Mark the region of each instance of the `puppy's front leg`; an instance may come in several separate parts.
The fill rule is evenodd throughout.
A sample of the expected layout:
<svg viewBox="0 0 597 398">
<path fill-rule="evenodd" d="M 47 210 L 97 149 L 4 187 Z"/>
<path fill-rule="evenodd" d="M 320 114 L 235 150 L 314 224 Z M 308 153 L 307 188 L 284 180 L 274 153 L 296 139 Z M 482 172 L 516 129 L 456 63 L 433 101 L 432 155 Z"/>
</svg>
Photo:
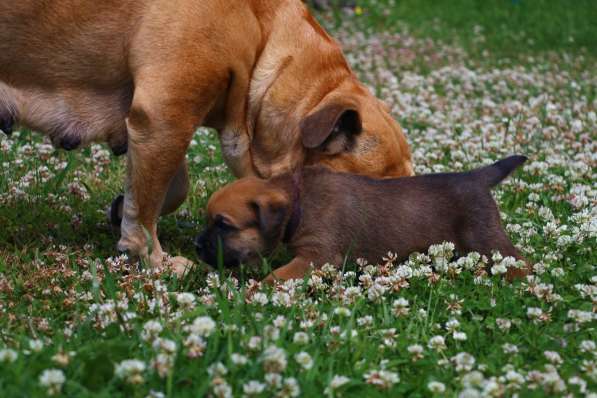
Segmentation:
<svg viewBox="0 0 597 398">
<path fill-rule="evenodd" d="M 291 279 L 302 279 L 311 266 L 311 261 L 303 257 L 297 256 L 291 262 L 286 265 L 276 269 L 265 278 L 263 282 L 270 284 L 274 284 L 276 280 L 285 281 Z"/>
</svg>

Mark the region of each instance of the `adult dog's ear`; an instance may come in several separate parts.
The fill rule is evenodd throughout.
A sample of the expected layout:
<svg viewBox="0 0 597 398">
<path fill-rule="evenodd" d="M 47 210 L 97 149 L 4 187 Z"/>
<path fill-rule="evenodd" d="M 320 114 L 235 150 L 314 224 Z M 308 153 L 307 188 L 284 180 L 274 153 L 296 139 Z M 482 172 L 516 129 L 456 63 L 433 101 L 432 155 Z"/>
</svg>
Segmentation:
<svg viewBox="0 0 597 398">
<path fill-rule="evenodd" d="M 251 206 L 254 208 L 261 233 L 268 244 L 275 245 L 281 237 L 285 226 L 288 220 L 290 203 L 288 198 L 282 192 L 276 191 L 266 192 L 261 194 L 251 202 Z"/>
<path fill-rule="evenodd" d="M 303 119 L 300 124 L 300 131 L 303 146 L 308 149 L 318 149 L 326 154 L 333 155 L 350 150 L 355 141 L 355 135 L 359 134 L 362 130 L 362 125 L 361 118 L 356 106 L 342 103 L 343 102 L 332 102 L 319 107 L 314 111 Z"/>
</svg>

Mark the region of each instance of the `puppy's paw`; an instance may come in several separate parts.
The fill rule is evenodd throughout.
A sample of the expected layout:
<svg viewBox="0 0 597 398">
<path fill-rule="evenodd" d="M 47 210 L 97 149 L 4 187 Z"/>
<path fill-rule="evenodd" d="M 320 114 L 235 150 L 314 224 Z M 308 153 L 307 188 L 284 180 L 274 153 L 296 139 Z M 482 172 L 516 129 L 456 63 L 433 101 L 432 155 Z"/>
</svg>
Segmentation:
<svg viewBox="0 0 597 398">
<path fill-rule="evenodd" d="M 171 271 L 175 274 L 180 278 L 186 274 L 193 269 L 195 265 L 193 261 L 181 256 L 174 257 L 168 257 L 167 264 Z"/>
<path fill-rule="evenodd" d="M 278 280 L 274 275 L 275 274 L 271 273 L 263 279 L 262 282 L 263 283 L 271 286 L 275 285 Z"/>
</svg>

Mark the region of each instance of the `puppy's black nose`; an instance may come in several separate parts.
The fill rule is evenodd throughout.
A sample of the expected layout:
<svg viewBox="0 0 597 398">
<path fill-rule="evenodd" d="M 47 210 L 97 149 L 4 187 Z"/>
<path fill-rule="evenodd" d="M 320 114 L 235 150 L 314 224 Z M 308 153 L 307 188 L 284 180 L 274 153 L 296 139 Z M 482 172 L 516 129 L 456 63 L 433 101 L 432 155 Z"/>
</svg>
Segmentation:
<svg viewBox="0 0 597 398">
<path fill-rule="evenodd" d="M 197 236 L 195 240 L 194 239 L 194 244 L 197 251 L 199 253 L 203 252 L 205 244 L 204 246 L 204 244 L 205 240 L 203 234 L 198 236 Z"/>
</svg>

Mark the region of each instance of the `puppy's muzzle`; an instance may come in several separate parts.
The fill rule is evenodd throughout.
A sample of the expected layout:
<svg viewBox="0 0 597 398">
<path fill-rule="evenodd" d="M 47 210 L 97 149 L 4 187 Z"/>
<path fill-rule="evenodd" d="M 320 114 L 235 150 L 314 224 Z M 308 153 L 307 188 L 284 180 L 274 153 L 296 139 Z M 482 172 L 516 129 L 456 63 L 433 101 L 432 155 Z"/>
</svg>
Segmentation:
<svg viewBox="0 0 597 398">
<path fill-rule="evenodd" d="M 203 259 L 205 258 L 205 252 L 209 245 L 209 242 L 206 235 L 206 231 L 197 236 L 193 242 L 197 253 L 200 258 Z"/>
</svg>

